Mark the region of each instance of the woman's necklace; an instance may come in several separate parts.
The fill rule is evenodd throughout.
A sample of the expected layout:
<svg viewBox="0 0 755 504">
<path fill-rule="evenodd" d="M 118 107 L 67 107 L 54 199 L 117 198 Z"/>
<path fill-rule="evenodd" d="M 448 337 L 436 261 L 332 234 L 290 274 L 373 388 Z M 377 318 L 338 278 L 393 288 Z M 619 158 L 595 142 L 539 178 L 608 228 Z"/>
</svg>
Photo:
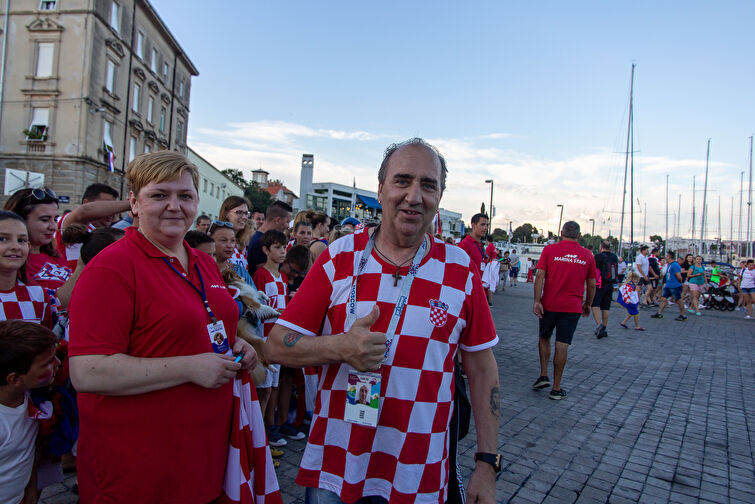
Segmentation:
<svg viewBox="0 0 755 504">
<path fill-rule="evenodd" d="M 392 265 L 396 267 L 396 271 L 392 276 L 394 279 L 394 287 L 396 287 L 399 281 L 402 277 L 400 274 L 400 268 L 413 260 L 421 244 L 415 249 L 415 253 L 410 257 L 406 260 L 400 264 L 396 263 L 379 250 L 377 246 L 377 235 L 375 238 L 374 247 L 380 256 L 387 261 Z M 423 244 L 425 241 L 426 237 L 423 236 Z"/>
<path fill-rule="evenodd" d="M 178 257 L 178 254 L 173 253 L 163 246 L 152 239 L 145 233 L 139 228 L 139 232 L 154 246 L 161 252 L 165 254 L 170 257 Z"/>
</svg>

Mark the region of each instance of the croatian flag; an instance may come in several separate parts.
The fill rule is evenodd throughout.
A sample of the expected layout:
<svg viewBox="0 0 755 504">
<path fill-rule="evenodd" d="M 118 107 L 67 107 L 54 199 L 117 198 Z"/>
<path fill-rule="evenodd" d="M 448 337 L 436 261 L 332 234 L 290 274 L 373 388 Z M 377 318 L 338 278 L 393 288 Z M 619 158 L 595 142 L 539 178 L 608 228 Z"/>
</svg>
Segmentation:
<svg viewBox="0 0 755 504">
<path fill-rule="evenodd" d="M 114 172 L 114 155 L 112 151 L 113 150 L 108 150 L 108 168 L 111 173 Z"/>
<path fill-rule="evenodd" d="M 233 421 L 223 491 L 218 501 L 223 504 L 263 504 L 267 503 L 278 504 L 283 502 L 266 435 L 265 427 L 260 406 L 252 380 L 248 372 L 242 370 L 233 381 Z"/>
</svg>

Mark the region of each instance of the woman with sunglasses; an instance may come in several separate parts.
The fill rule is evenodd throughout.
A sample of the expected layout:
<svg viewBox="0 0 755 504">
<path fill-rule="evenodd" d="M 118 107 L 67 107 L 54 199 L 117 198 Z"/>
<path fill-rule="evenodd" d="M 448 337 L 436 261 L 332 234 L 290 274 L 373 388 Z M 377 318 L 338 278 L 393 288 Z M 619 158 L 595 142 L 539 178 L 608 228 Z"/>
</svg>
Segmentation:
<svg viewBox="0 0 755 504">
<path fill-rule="evenodd" d="M 188 247 L 183 238 L 197 217 L 199 169 L 178 152 L 164 151 L 138 155 L 126 168 L 132 214 L 139 219 L 139 226 L 126 229 L 126 236 L 104 250 L 88 263 L 78 280 L 70 302 L 70 369 L 72 382 L 79 393 L 80 429 L 77 463 L 79 491 L 82 504 L 107 500 L 111 502 L 207 504 L 220 497 L 229 450 L 233 404 L 233 379 L 239 369 L 256 367 L 256 353 L 249 344 L 235 337 L 239 314 L 238 306 L 229 293 L 211 256 Z M 219 332 L 226 337 L 223 345 L 212 347 Z M 239 363 L 232 354 L 243 354 Z"/>
<path fill-rule="evenodd" d="M 30 285 L 39 285 L 45 288 L 56 290 L 68 280 L 72 272 L 67 260 L 57 250 L 54 238 L 57 229 L 56 218 L 58 211 L 58 198 L 50 188 L 26 188 L 17 191 L 5 202 L 4 209 L 14 212 L 22 217 L 27 225 L 30 249 L 26 265 L 27 277 Z"/>
<path fill-rule="evenodd" d="M 215 246 L 215 258 L 217 266 L 222 273 L 228 270 L 232 270 L 242 278 L 249 285 L 254 286 L 254 282 L 245 267 L 239 262 L 233 260 L 238 250 L 236 246 L 236 241 L 234 229 L 234 225 L 230 222 L 214 220 L 209 229 L 209 236 L 214 240 Z"/>
<path fill-rule="evenodd" d="M 233 195 L 225 199 L 222 204 L 219 213 L 218 221 L 231 223 L 235 238 L 235 248 L 233 256 L 229 259 L 232 264 L 240 264 L 246 270 L 248 266 L 246 254 L 246 247 L 254 230 L 249 221 L 251 214 L 250 209 L 251 205 L 247 199 L 243 197 Z"/>
</svg>

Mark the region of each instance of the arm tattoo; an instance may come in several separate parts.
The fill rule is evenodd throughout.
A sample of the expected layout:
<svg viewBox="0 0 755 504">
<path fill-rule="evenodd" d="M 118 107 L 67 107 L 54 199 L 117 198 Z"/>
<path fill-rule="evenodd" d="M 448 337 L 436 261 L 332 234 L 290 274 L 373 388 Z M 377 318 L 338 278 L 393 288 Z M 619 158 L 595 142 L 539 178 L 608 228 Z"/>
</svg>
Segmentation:
<svg viewBox="0 0 755 504">
<path fill-rule="evenodd" d="M 286 347 L 290 348 L 294 346 L 304 335 L 297 333 L 289 333 L 284 336 L 284 343 Z"/>
<path fill-rule="evenodd" d="M 490 401 L 491 413 L 496 417 L 500 417 L 500 395 L 498 386 L 494 386 L 491 390 L 490 395 Z"/>
</svg>

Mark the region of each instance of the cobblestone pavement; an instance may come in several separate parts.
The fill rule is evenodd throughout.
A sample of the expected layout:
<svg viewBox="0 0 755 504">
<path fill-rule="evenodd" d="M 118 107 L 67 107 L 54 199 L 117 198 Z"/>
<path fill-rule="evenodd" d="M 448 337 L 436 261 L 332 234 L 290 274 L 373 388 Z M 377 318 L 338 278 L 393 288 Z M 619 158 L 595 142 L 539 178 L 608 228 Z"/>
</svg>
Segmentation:
<svg viewBox="0 0 755 504">
<path fill-rule="evenodd" d="M 536 321 L 531 311 L 532 285 L 523 284 L 494 295 L 493 314 L 501 341 L 495 350 L 500 371 L 503 406 L 499 440 L 505 468 L 496 484 L 497 502 L 524 503 L 663 503 L 668 502 L 755 503 L 755 480 L 753 455 L 755 411 L 745 394 L 754 391 L 755 321 L 744 320 L 742 312 L 706 312 L 683 323 L 675 321 L 675 306 L 662 321 L 649 318 L 650 311 L 641 311 L 641 323 L 648 331 L 623 330 L 618 324 L 623 315 L 614 303 L 607 339 L 595 340 L 592 318 L 581 320 L 570 351 L 562 386 L 569 396 L 560 402 L 547 399 L 548 391 L 533 391 L 531 385 L 539 374 Z M 303 502 L 303 490 L 293 483 L 305 442 L 290 442 L 277 473 L 286 502 Z M 64 484 L 45 489 L 43 504 L 76 502 L 76 497 L 69 491 L 75 477 L 69 477 Z M 474 429 L 460 444 L 460 462 L 466 480 L 473 469 Z"/>
</svg>

